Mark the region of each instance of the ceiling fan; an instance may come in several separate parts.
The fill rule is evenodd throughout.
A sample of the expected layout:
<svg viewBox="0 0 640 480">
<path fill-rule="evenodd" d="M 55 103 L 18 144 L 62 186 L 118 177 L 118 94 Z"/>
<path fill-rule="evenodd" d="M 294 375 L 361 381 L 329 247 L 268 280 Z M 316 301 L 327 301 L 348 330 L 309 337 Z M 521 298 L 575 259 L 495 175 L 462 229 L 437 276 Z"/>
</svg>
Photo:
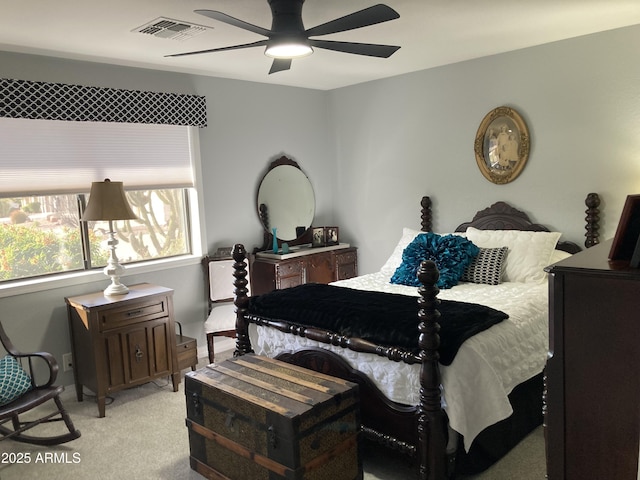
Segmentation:
<svg viewBox="0 0 640 480">
<path fill-rule="evenodd" d="M 353 54 L 384 58 L 388 58 L 400 48 L 399 46 L 322 40 L 309 38 L 356 29 L 399 18 L 399 13 L 386 5 L 378 4 L 314 27 L 305 30 L 302 19 L 302 7 L 305 0 L 268 0 L 272 13 L 272 25 L 270 30 L 251 24 L 218 11 L 208 10 L 194 10 L 197 13 L 233 26 L 259 34 L 268 38 L 255 42 L 225 47 L 168 55 L 166 57 L 174 57 L 224 51 L 262 46 L 266 46 L 265 54 L 274 58 L 269 74 L 289 69 L 293 58 L 303 57 L 313 53 L 313 47 Z"/>
</svg>

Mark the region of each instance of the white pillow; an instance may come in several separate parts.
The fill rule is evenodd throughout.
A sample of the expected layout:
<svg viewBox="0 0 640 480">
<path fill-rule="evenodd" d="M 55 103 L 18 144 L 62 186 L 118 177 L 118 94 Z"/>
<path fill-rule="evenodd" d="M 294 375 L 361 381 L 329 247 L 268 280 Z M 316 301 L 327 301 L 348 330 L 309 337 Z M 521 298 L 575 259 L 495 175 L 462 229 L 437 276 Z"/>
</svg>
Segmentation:
<svg viewBox="0 0 640 480">
<path fill-rule="evenodd" d="M 392 276 L 396 270 L 402 263 L 402 254 L 404 250 L 413 240 L 417 235 L 423 232 L 405 227 L 402 235 L 391 255 L 380 269 L 381 272 Z"/>
<path fill-rule="evenodd" d="M 550 260 L 550 264 L 553 264 L 570 257 L 573 255 L 569 253 L 562 250 L 557 250 L 557 249 L 552 252 L 552 254 Z"/>
<path fill-rule="evenodd" d="M 559 232 L 542 232 L 507 230 L 480 230 L 473 227 L 468 227 L 466 233 L 469 240 L 479 247 L 488 248 L 507 246 L 508 250 L 505 264 L 504 281 L 538 283 L 545 281 L 547 277 L 544 268 L 550 264 L 552 254 L 561 235 Z"/>
</svg>

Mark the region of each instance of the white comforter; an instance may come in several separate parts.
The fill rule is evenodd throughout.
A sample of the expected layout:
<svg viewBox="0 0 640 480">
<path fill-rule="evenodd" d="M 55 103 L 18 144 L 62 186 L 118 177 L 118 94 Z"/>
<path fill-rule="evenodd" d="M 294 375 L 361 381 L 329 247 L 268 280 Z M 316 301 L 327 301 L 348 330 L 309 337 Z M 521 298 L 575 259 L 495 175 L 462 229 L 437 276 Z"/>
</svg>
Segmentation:
<svg viewBox="0 0 640 480">
<path fill-rule="evenodd" d="M 463 435 L 465 448 L 469 449 L 475 437 L 485 428 L 511 415 L 512 408 L 507 397 L 514 387 L 540 373 L 544 367 L 548 345 L 548 298 L 547 284 L 506 282 L 496 286 L 462 283 L 451 289 L 441 290 L 439 298 L 483 304 L 505 312 L 509 315 L 508 319 L 471 338 L 464 343 L 450 366 L 441 366 L 443 390 L 443 404 L 448 416 L 451 428 Z M 368 375 L 388 398 L 399 403 L 414 405 L 419 403 L 419 365 L 396 363 L 372 354 L 362 354 L 292 335 L 284 334 L 274 329 L 252 325 L 250 331 L 252 344 L 256 353 L 273 357 L 283 350 L 297 350 L 304 347 L 317 346 L 337 352 L 353 367 Z M 374 290 L 418 296 L 417 288 L 390 284 L 388 275 L 379 272 L 333 283 L 342 286 L 357 289 Z"/>
</svg>

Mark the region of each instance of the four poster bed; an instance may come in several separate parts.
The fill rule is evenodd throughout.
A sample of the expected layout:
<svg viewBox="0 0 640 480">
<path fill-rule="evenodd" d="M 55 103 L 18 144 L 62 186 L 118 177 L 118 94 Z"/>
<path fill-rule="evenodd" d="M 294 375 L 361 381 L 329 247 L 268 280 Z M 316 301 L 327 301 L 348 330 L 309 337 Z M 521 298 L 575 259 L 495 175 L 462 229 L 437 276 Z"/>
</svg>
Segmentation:
<svg viewBox="0 0 640 480">
<path fill-rule="evenodd" d="M 560 233 L 549 231 L 545 226 L 532 223 L 526 214 L 501 201 L 477 213 L 472 221 L 460 224 L 452 235 L 436 235 L 431 233 L 431 200 L 422 198 L 422 231 L 405 230 L 393 253 L 379 272 L 325 285 L 310 284 L 248 298 L 247 293 L 246 251 L 240 243 L 233 249 L 236 296 L 236 356 L 254 352 L 359 383 L 364 436 L 409 455 L 416 462 L 420 479 L 439 479 L 451 477 L 454 471 L 478 472 L 490 466 L 542 422 L 542 374 L 548 350 L 548 290 L 544 267 L 582 249 L 572 242 L 559 242 Z M 597 241 L 597 194 L 587 197 L 587 247 Z M 417 287 L 402 282 L 408 264 L 415 262 L 416 247 L 420 258 L 432 258 L 408 269 L 409 277 L 418 275 Z M 463 276 L 450 282 L 451 271 L 460 258 L 467 254 Z M 346 297 L 358 297 L 355 305 Z M 391 311 L 391 321 L 384 318 Z"/>
</svg>

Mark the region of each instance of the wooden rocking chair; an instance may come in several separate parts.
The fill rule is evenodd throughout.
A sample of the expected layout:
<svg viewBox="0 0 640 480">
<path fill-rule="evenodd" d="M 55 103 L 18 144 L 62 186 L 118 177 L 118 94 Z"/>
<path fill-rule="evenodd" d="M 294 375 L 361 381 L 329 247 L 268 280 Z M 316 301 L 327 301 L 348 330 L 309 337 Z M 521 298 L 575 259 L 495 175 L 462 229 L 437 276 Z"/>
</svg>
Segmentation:
<svg viewBox="0 0 640 480">
<path fill-rule="evenodd" d="M 65 387 L 52 385 L 56 379 L 59 367 L 53 355 L 45 352 L 31 353 L 21 353 L 12 345 L 0 322 L 0 341 L 7 353 L 22 365 L 22 361 L 28 365 L 27 371 L 31 379 L 31 388 L 19 397 L 0 407 L 0 441 L 11 439 L 16 441 L 40 445 L 55 445 L 67 442 L 80 437 L 80 431 L 76 430 L 59 397 Z M 24 435 L 23 432 L 45 422 L 59 421 L 63 420 L 69 432 L 56 436 L 40 437 Z M 47 414 L 37 420 L 21 421 L 18 416 L 48 401 L 53 400 L 57 408 L 55 412 Z M 35 380 L 36 370 L 34 366 L 44 361 L 49 371 L 49 377 L 47 383 L 40 383 Z M 14 428 L 7 428 L 9 424 Z"/>
</svg>

